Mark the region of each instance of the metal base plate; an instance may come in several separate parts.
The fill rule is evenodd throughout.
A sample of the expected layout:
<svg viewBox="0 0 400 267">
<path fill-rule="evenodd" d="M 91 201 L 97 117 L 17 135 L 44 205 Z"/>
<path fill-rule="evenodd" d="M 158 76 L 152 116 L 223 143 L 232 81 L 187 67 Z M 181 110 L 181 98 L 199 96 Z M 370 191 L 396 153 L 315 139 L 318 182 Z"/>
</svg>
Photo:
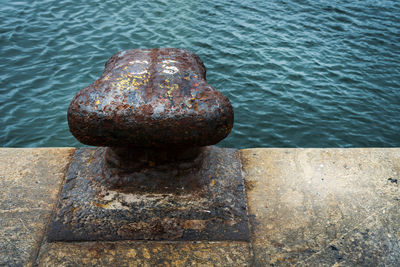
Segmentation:
<svg viewBox="0 0 400 267">
<path fill-rule="evenodd" d="M 169 179 L 165 177 L 153 178 L 152 182 L 130 191 L 126 191 L 109 188 L 101 182 L 102 170 L 101 169 L 105 148 L 82 148 L 77 150 L 70 165 L 65 183 L 54 215 L 51 222 L 48 237 L 48 242 L 61 241 L 105 241 L 128 240 L 196 240 L 219 241 L 226 240 L 249 241 L 249 235 L 246 200 L 244 190 L 244 184 L 241 174 L 239 155 L 236 150 L 211 146 L 203 149 L 203 162 L 201 168 L 194 175 L 189 174 L 191 182 L 183 177 Z M 188 176 L 187 172 L 183 175 Z"/>
</svg>

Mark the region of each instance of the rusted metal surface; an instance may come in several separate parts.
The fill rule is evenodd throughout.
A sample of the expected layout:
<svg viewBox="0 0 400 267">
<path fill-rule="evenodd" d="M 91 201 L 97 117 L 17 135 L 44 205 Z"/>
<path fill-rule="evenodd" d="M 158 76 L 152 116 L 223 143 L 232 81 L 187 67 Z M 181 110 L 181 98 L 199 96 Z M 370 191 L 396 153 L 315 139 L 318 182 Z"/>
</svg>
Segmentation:
<svg viewBox="0 0 400 267">
<path fill-rule="evenodd" d="M 164 48 L 160 49 L 138 49 L 118 52 L 106 64 L 104 73 L 96 82 L 77 93 L 70 105 L 68 112 L 68 121 L 71 133 L 82 143 L 90 145 L 107 146 L 94 149 L 79 149 L 74 156 L 48 236 L 48 241 L 131 240 L 230 240 L 247 241 L 249 237 L 246 203 L 240 169 L 240 162 L 234 150 L 206 146 L 217 143 L 228 135 L 233 125 L 233 109 L 228 99 L 206 83 L 206 70 L 199 57 L 193 53 L 183 49 Z"/>
<path fill-rule="evenodd" d="M 104 159 L 102 166 L 102 176 L 98 178 L 111 189 L 116 189 L 131 192 L 141 190 L 140 188 L 147 188 L 157 186 L 157 188 L 152 188 L 152 191 L 157 190 L 161 192 L 168 192 L 170 185 L 177 186 L 176 181 L 181 179 L 179 186 L 189 189 L 193 189 L 195 184 L 200 182 L 201 179 L 199 170 L 202 167 L 205 148 L 193 147 L 195 148 L 182 148 L 178 149 L 174 148 L 167 149 L 129 148 L 105 148 Z M 155 179 L 159 183 L 154 183 Z M 189 184 L 192 186 L 183 186 Z"/>
<path fill-rule="evenodd" d="M 71 163 L 68 175 L 59 200 L 58 207 L 50 226 L 48 241 L 78 241 L 103 240 L 108 241 L 123 240 L 227 240 L 248 241 L 249 235 L 246 203 L 243 180 L 241 176 L 239 155 L 235 150 L 212 147 L 201 148 L 196 158 L 190 162 L 197 162 L 194 167 L 184 167 L 177 165 L 169 165 L 162 176 L 163 170 L 150 166 L 130 171 L 130 179 L 124 181 L 124 187 L 115 186 L 110 187 L 104 179 L 104 169 L 106 148 L 85 148 L 77 150 Z"/>
<path fill-rule="evenodd" d="M 68 121 L 71 133 L 81 142 L 88 145 L 118 147 L 157 147 L 186 146 L 197 147 L 215 144 L 227 136 L 230 132 L 233 125 L 233 109 L 228 99 L 209 85 L 206 81 L 206 69 L 198 56 L 188 50 L 169 48 L 158 49 L 139 49 L 123 51 L 116 54 L 109 59 L 105 66 L 105 71 L 99 79 L 89 86 L 81 90 L 73 99 L 68 110 Z"/>
</svg>

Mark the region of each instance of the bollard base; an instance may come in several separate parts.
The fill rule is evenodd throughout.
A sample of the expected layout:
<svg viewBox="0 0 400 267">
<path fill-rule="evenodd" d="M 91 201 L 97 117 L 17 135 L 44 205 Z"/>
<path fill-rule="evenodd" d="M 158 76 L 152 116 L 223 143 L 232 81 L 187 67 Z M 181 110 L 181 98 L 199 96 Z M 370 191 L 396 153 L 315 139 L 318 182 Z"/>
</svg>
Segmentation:
<svg viewBox="0 0 400 267">
<path fill-rule="evenodd" d="M 249 236 L 247 208 L 239 156 L 236 150 L 211 146 L 202 148 L 200 166 L 176 175 L 172 178 L 164 175 L 156 176 L 151 176 L 151 182 L 144 183 L 140 182 L 140 186 L 132 187 L 128 191 L 113 187 L 104 182 L 104 160 L 107 148 L 83 148 L 77 150 L 70 165 L 66 180 L 54 215 L 51 222 L 48 237 L 48 242 L 63 241 L 106 241 L 129 240 L 194 240 L 221 241 L 225 240 L 248 241 Z M 144 176 L 152 170 L 150 166 L 142 171 Z M 131 181 L 134 186 L 136 181 Z"/>
<path fill-rule="evenodd" d="M 160 149 L 149 149 L 124 147 L 120 148 L 114 148 L 106 147 L 104 154 L 104 158 L 102 166 L 103 176 L 96 176 L 96 180 L 104 184 L 107 188 L 121 192 L 132 193 L 161 193 L 186 194 L 188 190 L 193 191 L 198 191 L 199 187 L 208 182 L 201 177 L 205 175 L 201 170 L 205 153 L 203 153 L 203 147 Z"/>
</svg>

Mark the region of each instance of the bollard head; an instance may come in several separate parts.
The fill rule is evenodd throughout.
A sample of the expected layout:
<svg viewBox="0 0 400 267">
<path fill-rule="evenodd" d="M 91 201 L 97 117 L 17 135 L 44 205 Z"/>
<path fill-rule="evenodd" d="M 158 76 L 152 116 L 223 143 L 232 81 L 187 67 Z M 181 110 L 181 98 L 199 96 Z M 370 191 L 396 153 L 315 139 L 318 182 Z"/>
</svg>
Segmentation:
<svg viewBox="0 0 400 267">
<path fill-rule="evenodd" d="M 71 133 L 81 142 L 88 145 L 120 147 L 169 148 L 167 147 L 203 146 L 215 144 L 227 136 L 233 126 L 233 109 L 228 99 L 209 85 L 206 80 L 206 69 L 198 56 L 188 50 L 169 48 L 159 49 L 138 49 L 123 51 L 116 54 L 109 59 L 105 66 L 105 71 L 99 79 L 89 86 L 79 91 L 73 99 L 68 110 L 68 122 Z"/>
</svg>

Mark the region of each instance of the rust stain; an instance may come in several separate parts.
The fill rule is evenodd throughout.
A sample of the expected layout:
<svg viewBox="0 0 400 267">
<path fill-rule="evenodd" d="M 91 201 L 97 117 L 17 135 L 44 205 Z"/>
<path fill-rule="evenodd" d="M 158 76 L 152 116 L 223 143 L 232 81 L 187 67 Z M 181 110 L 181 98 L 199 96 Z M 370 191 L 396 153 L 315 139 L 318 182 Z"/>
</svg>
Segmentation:
<svg viewBox="0 0 400 267">
<path fill-rule="evenodd" d="M 206 226 L 207 221 L 205 220 L 186 220 L 184 223 L 184 228 L 187 229 L 199 230 L 203 230 Z"/>
</svg>

